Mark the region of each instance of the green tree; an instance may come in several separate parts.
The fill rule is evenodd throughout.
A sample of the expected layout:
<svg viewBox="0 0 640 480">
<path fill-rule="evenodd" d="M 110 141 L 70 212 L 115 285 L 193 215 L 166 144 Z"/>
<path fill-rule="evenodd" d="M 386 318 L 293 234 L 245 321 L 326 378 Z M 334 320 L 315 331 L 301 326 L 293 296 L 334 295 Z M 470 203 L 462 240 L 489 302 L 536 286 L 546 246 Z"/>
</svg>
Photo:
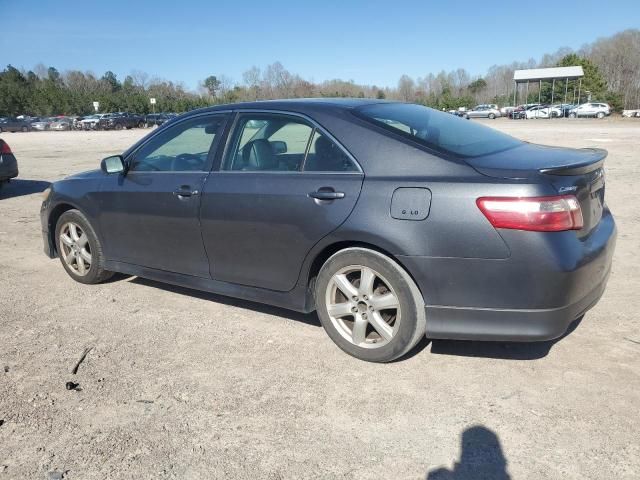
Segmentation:
<svg viewBox="0 0 640 480">
<path fill-rule="evenodd" d="M 204 80 L 204 85 L 207 90 L 212 97 L 215 97 L 221 85 L 221 84 L 220 80 L 216 77 L 217 76 L 211 75 Z"/>
</svg>

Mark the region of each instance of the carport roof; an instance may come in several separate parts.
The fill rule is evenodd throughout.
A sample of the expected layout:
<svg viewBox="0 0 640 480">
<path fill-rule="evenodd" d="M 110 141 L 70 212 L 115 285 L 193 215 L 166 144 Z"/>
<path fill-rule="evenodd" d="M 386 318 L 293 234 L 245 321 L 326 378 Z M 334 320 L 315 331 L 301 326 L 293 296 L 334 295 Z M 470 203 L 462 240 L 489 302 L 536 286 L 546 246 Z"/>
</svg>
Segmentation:
<svg viewBox="0 0 640 480">
<path fill-rule="evenodd" d="M 536 69 L 516 70 L 514 73 L 514 82 L 519 83 L 529 81 L 533 81 L 559 79 L 575 79 L 583 77 L 584 74 L 582 66 L 571 66 L 569 67 L 562 67 L 542 68 Z"/>
</svg>

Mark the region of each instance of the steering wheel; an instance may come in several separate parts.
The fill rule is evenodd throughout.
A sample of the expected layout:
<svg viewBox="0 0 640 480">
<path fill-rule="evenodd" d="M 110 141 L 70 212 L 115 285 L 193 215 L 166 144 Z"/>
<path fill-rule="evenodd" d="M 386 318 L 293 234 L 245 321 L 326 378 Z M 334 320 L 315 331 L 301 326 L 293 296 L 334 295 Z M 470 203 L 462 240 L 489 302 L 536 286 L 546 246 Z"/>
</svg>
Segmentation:
<svg viewBox="0 0 640 480">
<path fill-rule="evenodd" d="M 191 169 L 197 169 L 201 168 L 203 164 L 203 161 L 199 154 L 183 153 L 176 156 L 172 162 L 172 170 L 176 171 L 179 170 L 187 170 L 182 167 L 186 166 L 191 167 Z"/>
</svg>

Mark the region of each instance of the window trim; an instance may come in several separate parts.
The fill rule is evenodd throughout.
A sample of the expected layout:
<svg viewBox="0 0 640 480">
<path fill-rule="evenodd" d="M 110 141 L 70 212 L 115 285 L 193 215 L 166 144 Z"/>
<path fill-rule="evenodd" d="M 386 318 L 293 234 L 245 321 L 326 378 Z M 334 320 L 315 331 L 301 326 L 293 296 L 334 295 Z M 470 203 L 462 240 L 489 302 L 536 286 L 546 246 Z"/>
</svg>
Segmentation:
<svg viewBox="0 0 640 480">
<path fill-rule="evenodd" d="M 220 110 L 222 111 L 207 112 L 186 116 L 174 122 L 167 123 L 165 128 L 161 127 L 146 138 L 136 145 L 129 151 L 125 153 L 124 162 L 127 167 L 127 176 L 133 174 L 186 173 L 192 173 L 209 174 L 216 163 L 216 154 L 220 149 L 222 140 L 227 141 L 223 137 L 228 134 L 227 127 L 233 112 L 230 110 Z M 215 137 L 207 156 L 207 163 L 205 169 L 196 171 L 192 170 L 176 171 L 178 170 L 154 171 L 149 171 L 129 170 L 132 161 L 135 160 L 135 155 L 145 146 L 157 137 L 166 131 L 182 123 L 201 117 L 212 117 L 215 116 L 224 116 L 224 122 L 221 127 L 220 134 Z"/>
<path fill-rule="evenodd" d="M 351 153 L 329 132 L 316 121 L 310 117 L 301 113 L 284 110 L 258 109 L 253 108 L 251 109 L 238 109 L 233 111 L 234 117 L 230 123 L 231 125 L 227 134 L 222 152 L 221 160 L 214 171 L 227 174 L 254 174 L 301 175 L 364 175 L 364 171 L 359 163 Z M 240 117 L 245 114 L 270 114 L 296 117 L 302 119 L 311 126 L 312 132 L 300 170 L 292 171 L 279 171 L 275 170 L 255 171 L 232 170 L 223 168 L 226 165 L 230 151 L 233 147 L 232 140 L 236 133 Z M 304 165 L 306 162 L 306 157 L 310 148 L 310 143 L 316 130 L 320 131 L 324 135 L 333 141 L 353 163 L 356 167 L 356 171 L 346 172 L 329 171 L 323 172 L 304 171 Z"/>
</svg>

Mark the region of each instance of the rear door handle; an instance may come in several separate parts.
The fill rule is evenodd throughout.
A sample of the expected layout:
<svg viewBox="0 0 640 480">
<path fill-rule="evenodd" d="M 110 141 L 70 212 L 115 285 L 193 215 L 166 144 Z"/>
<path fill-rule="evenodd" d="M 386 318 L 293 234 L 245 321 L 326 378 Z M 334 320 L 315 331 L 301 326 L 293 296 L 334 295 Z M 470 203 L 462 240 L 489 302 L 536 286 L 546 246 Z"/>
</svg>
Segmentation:
<svg viewBox="0 0 640 480">
<path fill-rule="evenodd" d="M 185 185 L 178 187 L 173 193 L 177 196 L 181 198 L 189 197 L 198 195 L 200 191 L 196 190 L 192 190 L 190 186 Z"/>
<path fill-rule="evenodd" d="M 309 197 L 319 200 L 330 200 L 341 199 L 345 197 L 345 192 L 338 192 L 331 190 L 324 190 L 320 189 L 322 190 L 315 191 L 308 194 Z"/>
</svg>

